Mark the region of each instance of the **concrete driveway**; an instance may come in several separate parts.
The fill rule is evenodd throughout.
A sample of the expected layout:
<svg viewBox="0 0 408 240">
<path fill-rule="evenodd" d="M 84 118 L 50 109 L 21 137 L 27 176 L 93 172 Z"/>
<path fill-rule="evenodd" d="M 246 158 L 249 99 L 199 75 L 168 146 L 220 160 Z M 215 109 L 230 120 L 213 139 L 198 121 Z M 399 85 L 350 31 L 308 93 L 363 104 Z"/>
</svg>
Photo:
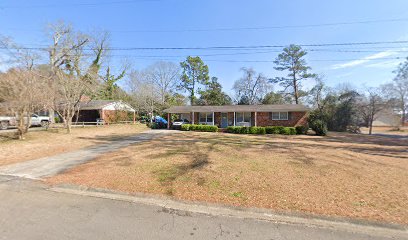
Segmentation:
<svg viewBox="0 0 408 240">
<path fill-rule="evenodd" d="M 167 134 L 174 133 L 174 131 L 162 130 L 148 130 L 150 131 L 143 132 L 134 136 L 112 141 L 106 144 L 101 144 L 71 152 L 61 154 L 53 156 L 24 162 L 0 167 L 0 175 L 5 175 L 21 177 L 32 179 L 40 179 L 44 177 L 55 175 L 73 167 L 91 160 L 102 154 L 114 151 L 127 146 L 151 140 L 151 139 L 162 136 Z"/>
</svg>

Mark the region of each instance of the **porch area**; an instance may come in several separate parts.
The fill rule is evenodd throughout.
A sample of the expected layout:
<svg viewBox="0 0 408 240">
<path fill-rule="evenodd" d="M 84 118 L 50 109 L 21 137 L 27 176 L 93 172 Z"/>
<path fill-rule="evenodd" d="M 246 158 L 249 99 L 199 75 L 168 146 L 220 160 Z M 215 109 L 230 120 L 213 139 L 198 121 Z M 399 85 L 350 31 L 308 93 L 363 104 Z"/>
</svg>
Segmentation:
<svg viewBox="0 0 408 240">
<path fill-rule="evenodd" d="M 186 122 L 193 124 L 214 125 L 222 129 L 231 126 L 243 126 L 247 127 L 266 126 L 283 126 L 292 127 L 307 124 L 307 115 L 308 109 L 302 105 L 286 104 L 284 105 L 237 105 L 215 106 L 175 106 L 165 110 L 167 114 L 168 128 L 171 128 L 172 119 L 177 119 L 188 120 Z M 177 114 L 177 118 L 173 116 Z"/>
</svg>

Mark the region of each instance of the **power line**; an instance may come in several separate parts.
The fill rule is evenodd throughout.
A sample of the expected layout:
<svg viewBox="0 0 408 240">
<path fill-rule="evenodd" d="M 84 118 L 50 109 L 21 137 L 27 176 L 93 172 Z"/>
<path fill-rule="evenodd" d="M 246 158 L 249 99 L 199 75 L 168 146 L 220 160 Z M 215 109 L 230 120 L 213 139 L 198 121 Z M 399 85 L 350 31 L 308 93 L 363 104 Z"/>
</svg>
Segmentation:
<svg viewBox="0 0 408 240">
<path fill-rule="evenodd" d="M 243 49 L 248 50 L 259 49 L 282 48 L 289 46 L 287 45 L 254 45 L 250 46 L 220 46 L 198 47 L 121 47 L 111 48 L 105 49 L 111 51 L 122 51 L 143 50 L 230 50 Z M 332 43 L 310 44 L 299 44 L 299 46 L 304 47 L 314 47 L 337 46 L 350 46 L 371 45 L 394 44 L 407 44 L 408 41 L 404 40 L 405 41 L 388 41 L 366 42 L 359 42 L 337 43 Z M 38 50 L 45 50 L 49 47 L 45 46 L 43 47 L 29 47 L 13 48 L 15 49 Z M 8 47 L 0 47 L 0 49 L 5 49 Z M 88 48 L 83 49 L 86 50 L 93 50 Z M 12 47 L 8 49 L 13 49 Z"/>
</svg>

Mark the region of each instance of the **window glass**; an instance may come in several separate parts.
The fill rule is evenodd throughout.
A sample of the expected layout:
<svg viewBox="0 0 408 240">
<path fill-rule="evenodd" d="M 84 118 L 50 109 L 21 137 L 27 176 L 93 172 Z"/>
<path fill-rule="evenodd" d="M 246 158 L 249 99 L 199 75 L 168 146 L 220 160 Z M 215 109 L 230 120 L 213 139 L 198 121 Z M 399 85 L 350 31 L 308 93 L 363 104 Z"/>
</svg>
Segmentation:
<svg viewBox="0 0 408 240">
<path fill-rule="evenodd" d="M 199 122 L 206 122 L 206 113 L 199 113 Z"/>
<path fill-rule="evenodd" d="M 272 112 L 272 120 L 280 120 L 279 113 L 280 112 Z"/>
<path fill-rule="evenodd" d="M 207 122 L 212 122 L 213 120 L 212 113 L 207 113 Z"/>
<path fill-rule="evenodd" d="M 288 112 L 280 112 L 280 120 L 288 120 Z"/>
<path fill-rule="evenodd" d="M 243 117 L 243 113 L 236 113 L 237 122 L 243 122 L 244 118 Z"/>
<path fill-rule="evenodd" d="M 246 112 L 245 114 L 244 112 L 244 122 L 250 122 L 251 120 L 251 113 L 250 112 Z"/>
</svg>

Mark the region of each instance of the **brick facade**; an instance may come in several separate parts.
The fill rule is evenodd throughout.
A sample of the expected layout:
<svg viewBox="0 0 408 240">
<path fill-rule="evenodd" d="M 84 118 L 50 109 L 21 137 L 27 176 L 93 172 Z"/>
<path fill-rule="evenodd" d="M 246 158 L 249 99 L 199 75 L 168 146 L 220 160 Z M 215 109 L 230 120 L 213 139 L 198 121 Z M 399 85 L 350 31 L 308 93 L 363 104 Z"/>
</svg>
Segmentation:
<svg viewBox="0 0 408 240">
<path fill-rule="evenodd" d="M 293 127 L 297 126 L 304 125 L 307 123 L 307 112 L 289 112 L 289 119 L 287 120 L 271 120 L 271 117 L 269 112 L 258 112 L 257 115 L 257 126 L 282 126 Z"/>
<path fill-rule="evenodd" d="M 293 127 L 307 124 L 307 116 L 308 116 L 307 112 L 288 112 L 288 120 L 271 120 L 271 112 L 256 112 L 256 126 L 282 126 Z M 214 124 L 219 127 L 221 127 L 221 112 L 214 112 Z M 193 113 L 190 113 L 191 119 L 194 124 L 199 124 L 199 113 L 194 111 L 194 119 L 193 117 Z M 234 119 L 234 112 L 228 112 L 228 125 L 233 127 Z M 251 112 L 251 126 L 255 126 L 255 112 Z"/>
</svg>

